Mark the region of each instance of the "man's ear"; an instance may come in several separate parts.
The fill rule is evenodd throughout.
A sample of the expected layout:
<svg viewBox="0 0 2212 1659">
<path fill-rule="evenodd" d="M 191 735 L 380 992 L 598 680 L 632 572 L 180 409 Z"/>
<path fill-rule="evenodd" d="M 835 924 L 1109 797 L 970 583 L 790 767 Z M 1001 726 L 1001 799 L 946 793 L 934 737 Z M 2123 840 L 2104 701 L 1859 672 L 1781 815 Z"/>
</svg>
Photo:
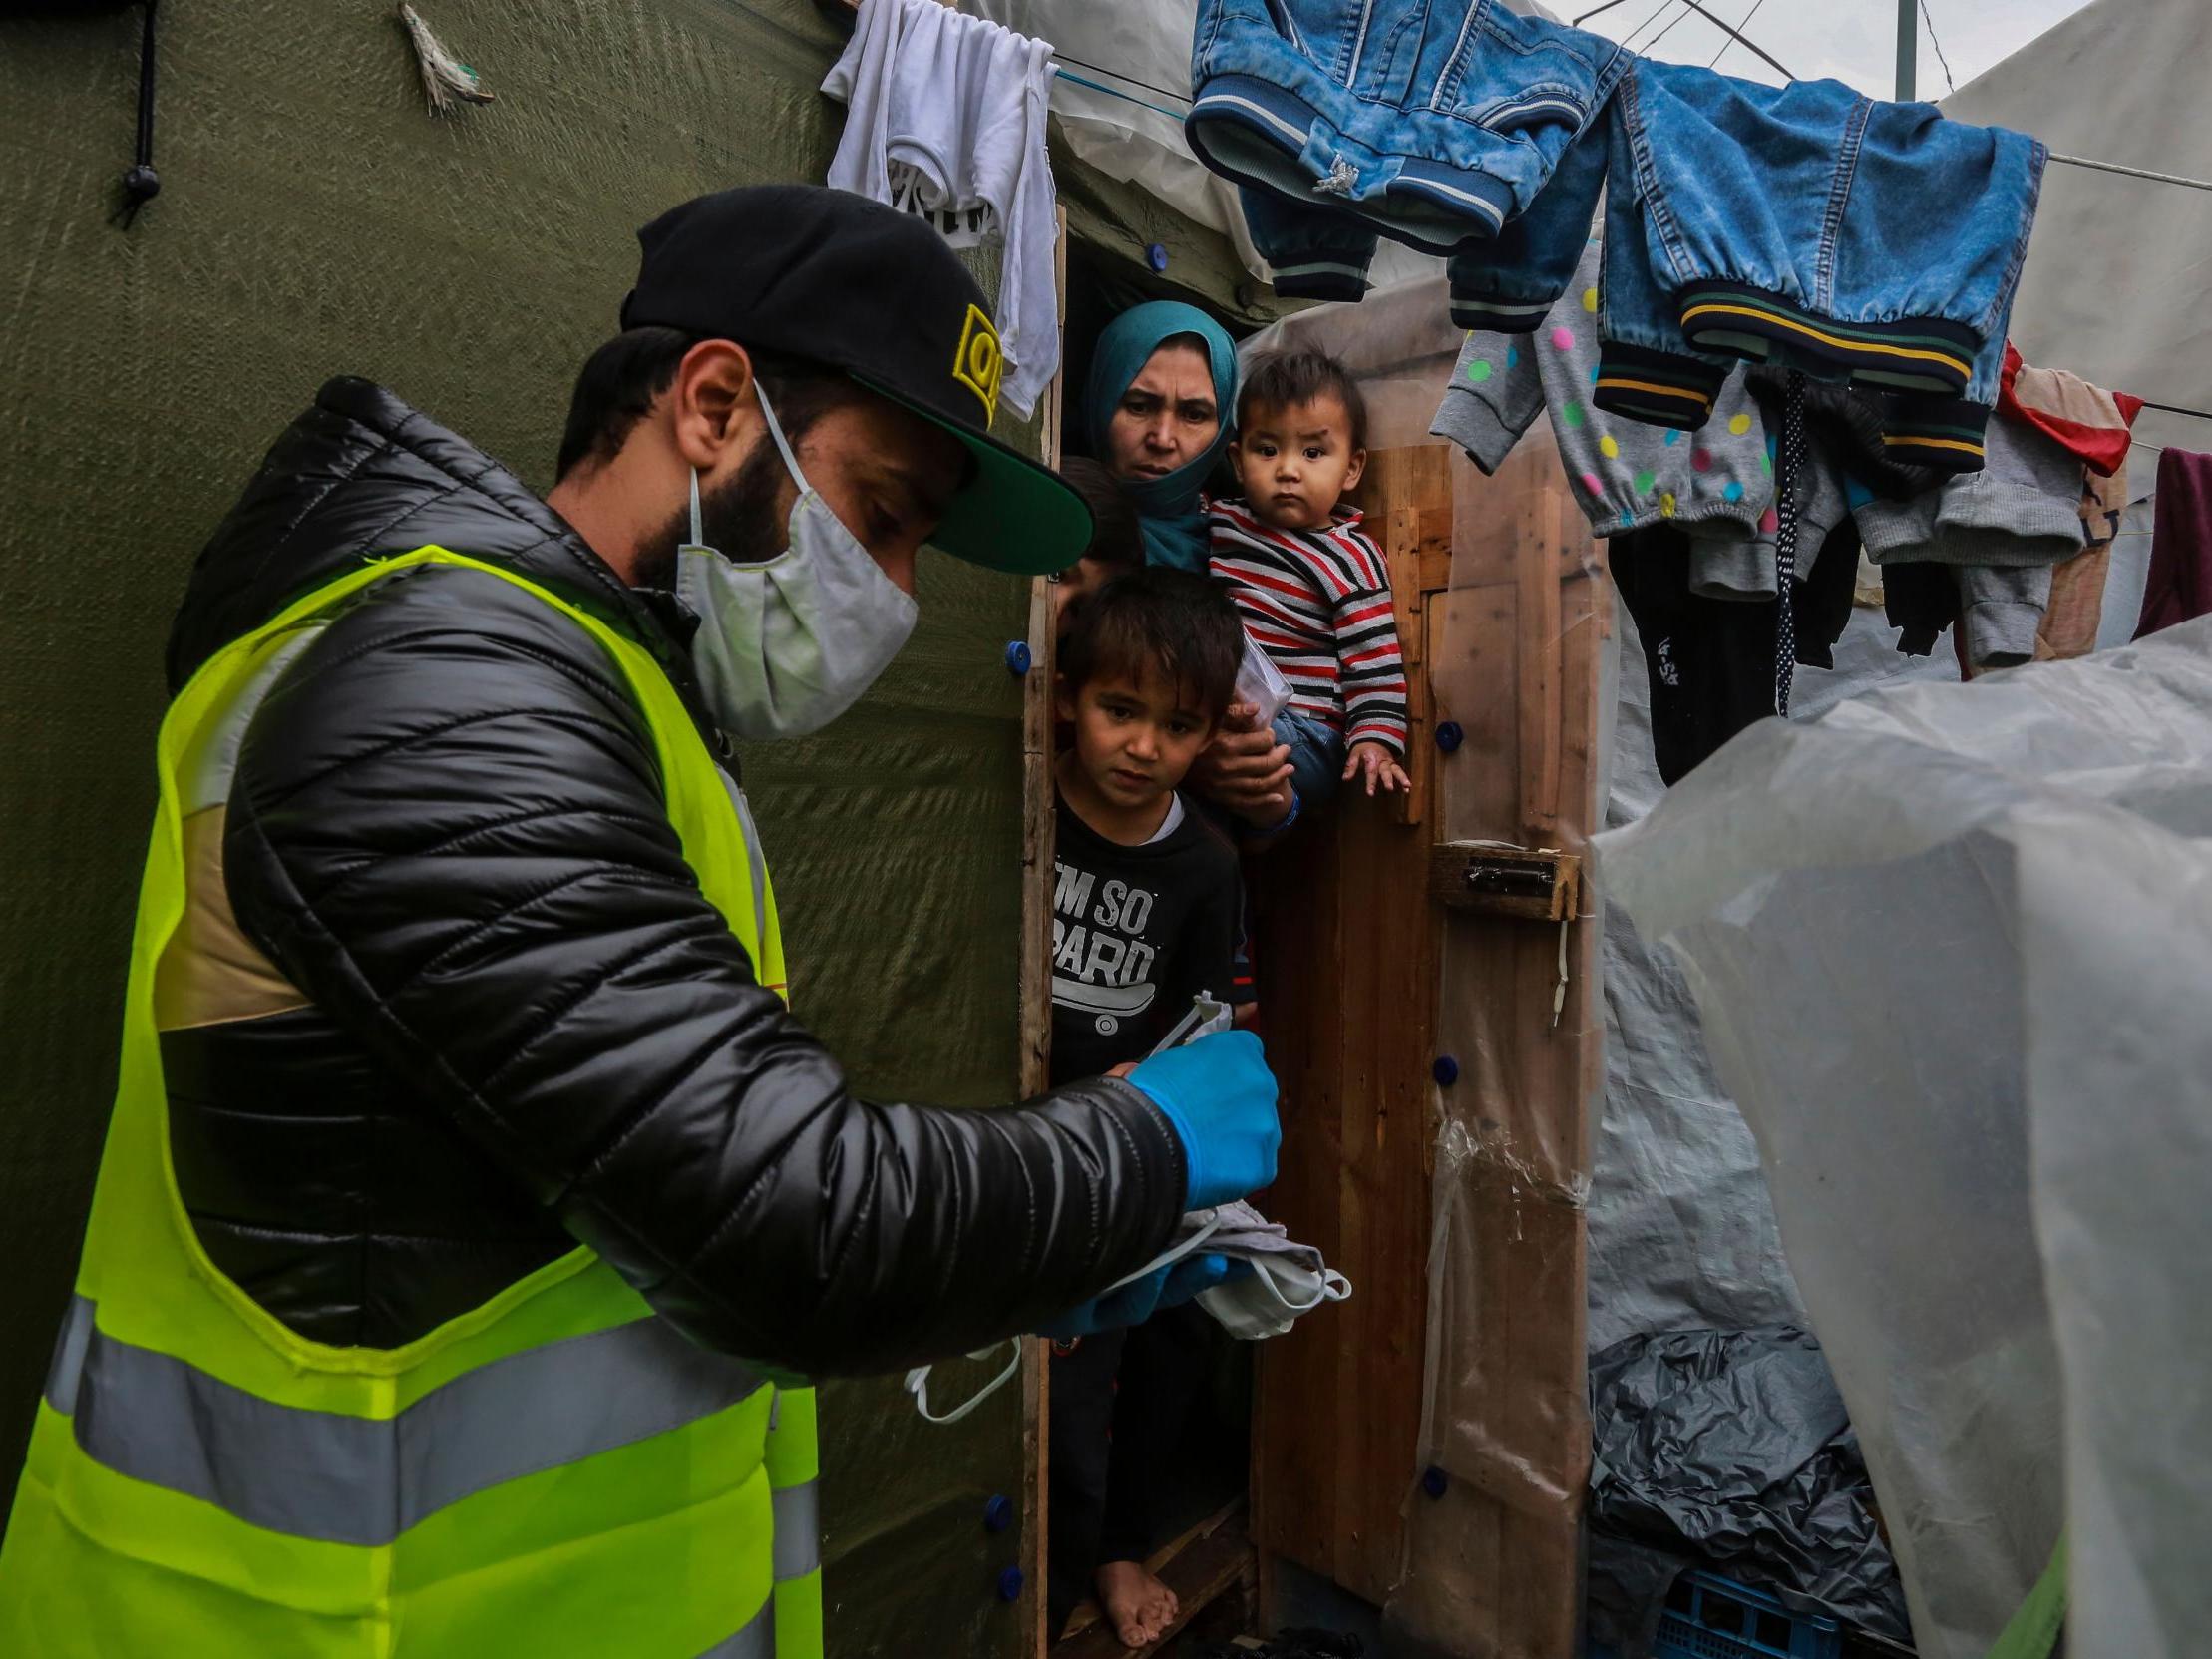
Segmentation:
<svg viewBox="0 0 2212 1659">
<path fill-rule="evenodd" d="M 673 442 L 682 461 L 708 475 L 733 458 L 747 455 L 766 430 L 754 388 L 753 366 L 748 353 L 736 341 L 711 338 L 694 345 L 681 360 L 666 398 Z"/>
<path fill-rule="evenodd" d="M 1072 723 L 1076 717 L 1076 695 L 1065 674 L 1056 673 L 1054 677 L 1054 702 L 1056 717 Z"/>
<path fill-rule="evenodd" d="M 1367 459 L 1367 452 L 1363 449 L 1353 450 L 1347 469 L 1342 488 L 1347 491 L 1356 487 L 1362 478 Z"/>
</svg>

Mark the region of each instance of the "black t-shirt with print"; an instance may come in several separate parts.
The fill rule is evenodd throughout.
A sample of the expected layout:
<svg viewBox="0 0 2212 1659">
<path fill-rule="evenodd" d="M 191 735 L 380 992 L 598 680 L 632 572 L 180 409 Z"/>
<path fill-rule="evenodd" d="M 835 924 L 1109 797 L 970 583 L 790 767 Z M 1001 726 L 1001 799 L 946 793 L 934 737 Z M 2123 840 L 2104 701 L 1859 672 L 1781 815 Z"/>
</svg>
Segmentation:
<svg viewBox="0 0 2212 1659">
<path fill-rule="evenodd" d="M 1187 801 L 1178 826 L 1159 841 L 1140 846 L 1122 846 L 1095 833 L 1060 796 L 1058 804 L 1053 926 L 1053 1027 L 1051 1076 L 1055 1083 L 1101 1074 L 1116 1064 L 1143 1058 L 1189 1011 L 1199 992 L 1232 1001 L 1235 948 L 1242 915 L 1238 856 L 1224 835 Z"/>
</svg>

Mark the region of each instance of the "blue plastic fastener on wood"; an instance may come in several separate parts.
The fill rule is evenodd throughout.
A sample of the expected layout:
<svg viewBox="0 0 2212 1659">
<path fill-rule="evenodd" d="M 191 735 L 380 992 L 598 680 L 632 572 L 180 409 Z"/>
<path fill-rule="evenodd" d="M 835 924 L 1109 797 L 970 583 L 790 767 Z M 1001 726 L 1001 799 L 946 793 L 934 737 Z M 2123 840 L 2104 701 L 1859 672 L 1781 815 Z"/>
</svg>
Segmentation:
<svg viewBox="0 0 2212 1659">
<path fill-rule="evenodd" d="M 995 1533 L 1004 1531 L 1011 1525 L 1014 1517 L 1013 1505 L 1008 1497 L 1002 1494 L 989 1497 L 984 1510 L 983 1523 L 986 1531 Z"/>
<path fill-rule="evenodd" d="M 1032 664 L 1032 656 L 1029 645 L 1024 640 L 1012 640 L 1005 646 L 1004 661 L 1009 671 L 1017 676 L 1027 674 Z"/>
<path fill-rule="evenodd" d="M 1432 1076 L 1438 1085 L 1449 1086 L 1457 1081 L 1459 1074 L 1459 1066 L 1455 1057 L 1449 1054 L 1439 1054 L 1432 1063 Z"/>
<path fill-rule="evenodd" d="M 1169 261 L 1168 251 L 1163 244 L 1154 243 L 1147 246 L 1146 255 L 1148 266 L 1156 273 L 1163 273 L 1167 269 Z"/>
<path fill-rule="evenodd" d="M 1439 1466 L 1430 1465 L 1423 1474 L 1421 1481 L 1424 1492 L 1432 1499 L 1440 1499 L 1445 1493 L 1448 1487 L 1448 1476 Z"/>
<path fill-rule="evenodd" d="M 1019 1600 L 1025 1583 L 1025 1575 L 1019 1566 L 1008 1566 L 1002 1571 L 997 1580 L 996 1593 L 1002 1601 L 1011 1603 Z"/>
<path fill-rule="evenodd" d="M 1464 731 L 1457 721 L 1445 720 L 1434 728 L 1433 736 L 1436 747 L 1447 754 L 1456 750 L 1464 741 Z"/>
</svg>

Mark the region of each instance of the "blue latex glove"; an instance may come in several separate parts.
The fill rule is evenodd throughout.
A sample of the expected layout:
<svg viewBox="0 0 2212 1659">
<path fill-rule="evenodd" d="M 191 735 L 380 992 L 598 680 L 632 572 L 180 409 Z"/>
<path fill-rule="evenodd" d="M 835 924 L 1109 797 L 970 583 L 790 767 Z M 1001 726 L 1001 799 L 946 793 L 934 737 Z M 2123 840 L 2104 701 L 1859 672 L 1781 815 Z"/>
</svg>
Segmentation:
<svg viewBox="0 0 2212 1659">
<path fill-rule="evenodd" d="M 1040 1327 L 1038 1336 L 1061 1341 L 1142 1323 L 1161 1310 L 1189 1302 L 1205 1290 L 1251 1271 L 1250 1264 L 1213 1253 L 1198 1253 L 1159 1269 L 1101 1296 Z"/>
<path fill-rule="evenodd" d="M 1143 1060 L 1126 1078 L 1159 1106 L 1185 1145 L 1188 1177 L 1183 1210 L 1213 1207 L 1242 1198 L 1274 1181 L 1281 1133 L 1277 1110 L 1279 1090 L 1258 1037 L 1249 1032 L 1233 1031 L 1211 1035 Z"/>
</svg>

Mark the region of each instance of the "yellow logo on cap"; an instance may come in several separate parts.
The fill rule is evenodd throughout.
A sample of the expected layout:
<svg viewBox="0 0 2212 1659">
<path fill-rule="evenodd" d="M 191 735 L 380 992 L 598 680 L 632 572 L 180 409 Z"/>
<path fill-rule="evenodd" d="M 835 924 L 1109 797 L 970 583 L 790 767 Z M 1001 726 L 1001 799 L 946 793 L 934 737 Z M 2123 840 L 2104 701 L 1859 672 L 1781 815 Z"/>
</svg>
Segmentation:
<svg viewBox="0 0 2212 1659">
<path fill-rule="evenodd" d="M 990 318 L 979 307 L 970 303 L 952 371 L 955 379 L 977 394 L 984 406 L 986 429 L 992 424 L 1004 368 L 1003 351 L 998 334 Z"/>
</svg>

